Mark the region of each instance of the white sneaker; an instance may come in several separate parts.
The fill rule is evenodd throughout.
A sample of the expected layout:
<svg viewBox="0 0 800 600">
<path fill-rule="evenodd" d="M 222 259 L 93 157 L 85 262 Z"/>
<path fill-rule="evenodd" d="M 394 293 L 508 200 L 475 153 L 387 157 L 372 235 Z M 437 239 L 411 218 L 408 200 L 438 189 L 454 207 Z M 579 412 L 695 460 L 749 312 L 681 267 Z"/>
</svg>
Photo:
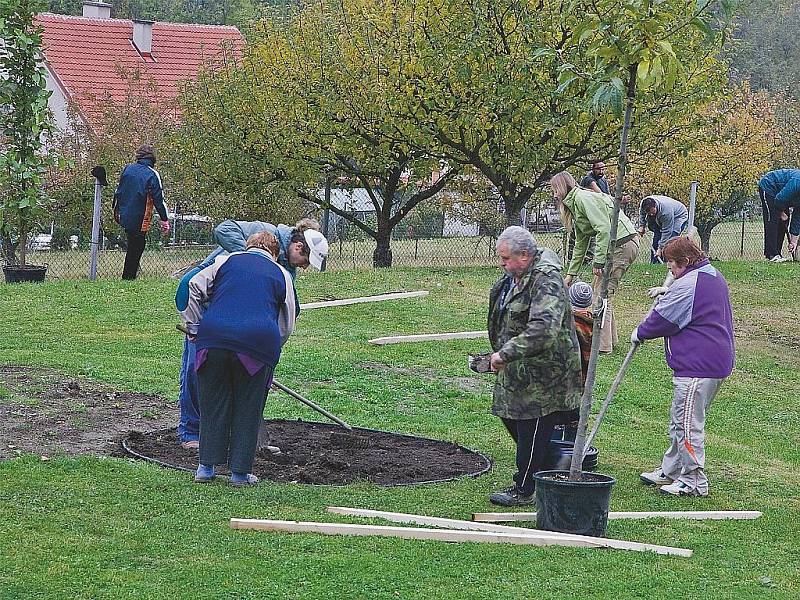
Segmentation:
<svg viewBox="0 0 800 600">
<path fill-rule="evenodd" d="M 788 257 L 784 258 L 784 257 L 780 255 L 776 255 L 770 259 L 769 258 L 770 262 L 779 263 L 788 262 L 792 260 L 792 259 Z"/>
<path fill-rule="evenodd" d="M 649 485 L 657 485 L 661 486 L 663 485 L 670 484 L 674 481 L 668 477 L 664 474 L 660 468 L 652 472 L 647 472 L 641 473 L 640 478 L 643 482 Z"/>
<path fill-rule="evenodd" d="M 701 491 L 697 489 L 693 489 L 684 483 L 679 481 L 677 481 L 669 485 L 664 485 L 660 487 L 660 492 L 663 494 L 678 496 L 699 496 L 703 497 L 708 496 L 708 491 Z"/>
</svg>

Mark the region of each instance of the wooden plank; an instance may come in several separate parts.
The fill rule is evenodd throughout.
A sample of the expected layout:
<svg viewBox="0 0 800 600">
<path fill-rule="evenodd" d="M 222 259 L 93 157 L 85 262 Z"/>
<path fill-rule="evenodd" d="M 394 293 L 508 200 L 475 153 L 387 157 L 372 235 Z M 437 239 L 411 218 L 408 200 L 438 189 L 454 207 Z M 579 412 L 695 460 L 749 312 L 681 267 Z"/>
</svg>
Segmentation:
<svg viewBox="0 0 800 600">
<path fill-rule="evenodd" d="M 620 519 L 641 519 L 658 518 L 681 519 L 710 520 L 749 520 L 756 519 L 762 516 L 762 513 L 758 511 L 679 511 L 647 512 L 624 512 L 616 511 L 609 513 L 609 518 Z"/>
<path fill-rule="evenodd" d="M 329 513 L 370 518 L 380 518 L 401 523 L 408 523 L 461 530 L 468 530 L 510 533 L 528 532 L 556 537 L 562 537 L 569 534 L 517 527 L 446 518 L 433 517 L 421 515 L 345 507 L 327 507 Z"/>
<path fill-rule="evenodd" d="M 714 520 L 747 520 L 759 518 L 763 513 L 756 511 L 679 511 L 647 512 L 632 512 L 610 511 L 608 519 L 643 519 L 658 518 L 681 519 Z M 519 521 L 536 521 L 536 512 L 497 512 L 495 513 L 473 513 L 472 518 L 474 522 L 485 522 L 489 523 Z"/>
<path fill-rule="evenodd" d="M 423 291 L 404 292 L 390 293 L 364 297 L 360 297 L 336 300 L 315 302 L 300 304 L 301 310 L 307 310 L 348 305 L 401 299 L 427 296 L 430 291 Z"/>
<path fill-rule="evenodd" d="M 522 534 L 418 528 L 351 524 L 245 519 L 232 518 L 230 522 L 231 528 L 293 533 L 317 533 L 327 535 L 372 536 L 456 542 L 498 543 L 543 546 L 564 546 L 597 548 L 602 546 L 591 541 L 580 540 L 567 537 L 563 538 L 526 533 Z M 668 553 L 683 556 L 691 556 L 692 550 L 676 549 Z"/>
<path fill-rule="evenodd" d="M 469 331 L 465 332 L 442 333 L 436 334 L 421 334 L 383 337 L 370 339 L 368 343 L 380 345 L 415 342 L 438 341 L 442 341 L 458 339 L 475 339 L 484 338 L 488 335 L 487 331 Z"/>
<path fill-rule="evenodd" d="M 375 518 L 381 518 L 396 522 L 411 523 L 463 530 L 482 531 L 507 534 L 543 536 L 561 540 L 568 539 L 586 543 L 593 547 L 597 546 L 618 549 L 638 551 L 650 551 L 662 554 L 673 554 L 685 556 L 684 551 L 691 555 L 691 551 L 677 548 L 650 544 L 556 532 L 459 520 L 401 513 L 342 507 L 328 507 L 328 511 L 337 514 Z"/>
</svg>

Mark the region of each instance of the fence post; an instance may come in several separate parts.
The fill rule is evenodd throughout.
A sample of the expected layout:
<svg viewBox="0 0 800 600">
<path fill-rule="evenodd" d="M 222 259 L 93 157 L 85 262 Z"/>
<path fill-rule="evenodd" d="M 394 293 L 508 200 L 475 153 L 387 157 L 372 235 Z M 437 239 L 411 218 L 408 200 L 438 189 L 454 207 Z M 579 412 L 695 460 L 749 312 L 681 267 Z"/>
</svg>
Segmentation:
<svg viewBox="0 0 800 600">
<path fill-rule="evenodd" d="M 744 248 L 745 226 L 745 221 L 746 211 L 744 208 L 742 211 L 742 220 L 741 233 L 740 254 L 740 258 L 743 258 L 744 252 Z"/>
<path fill-rule="evenodd" d="M 99 244 L 101 204 L 101 197 L 102 187 L 107 185 L 106 172 L 105 168 L 101 166 L 97 166 L 92 169 L 91 173 L 95 180 L 93 213 L 90 256 L 88 275 L 89 280 L 95 281 L 97 276 L 97 268 Z"/>
<path fill-rule="evenodd" d="M 689 198 L 690 201 L 688 218 L 687 235 L 690 236 L 692 235 L 694 227 L 695 214 L 696 206 L 696 195 L 697 191 L 698 183 L 697 181 L 692 181 L 690 185 L 690 189 Z"/>
<path fill-rule="evenodd" d="M 173 214 L 172 227 L 172 242 L 173 246 L 177 245 L 178 239 L 178 221 L 179 207 L 179 203 L 180 202 L 176 201 Z"/>
</svg>

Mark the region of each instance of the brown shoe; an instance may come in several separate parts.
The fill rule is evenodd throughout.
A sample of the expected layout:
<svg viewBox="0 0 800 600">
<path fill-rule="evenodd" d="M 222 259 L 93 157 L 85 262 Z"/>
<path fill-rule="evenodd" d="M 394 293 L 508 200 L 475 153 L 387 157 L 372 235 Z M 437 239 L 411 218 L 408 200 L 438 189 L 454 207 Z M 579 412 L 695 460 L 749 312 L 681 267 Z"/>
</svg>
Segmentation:
<svg viewBox="0 0 800 600">
<path fill-rule="evenodd" d="M 191 440 L 187 441 L 180 442 L 180 445 L 183 449 L 190 451 L 195 451 L 199 450 L 199 440 Z"/>
</svg>

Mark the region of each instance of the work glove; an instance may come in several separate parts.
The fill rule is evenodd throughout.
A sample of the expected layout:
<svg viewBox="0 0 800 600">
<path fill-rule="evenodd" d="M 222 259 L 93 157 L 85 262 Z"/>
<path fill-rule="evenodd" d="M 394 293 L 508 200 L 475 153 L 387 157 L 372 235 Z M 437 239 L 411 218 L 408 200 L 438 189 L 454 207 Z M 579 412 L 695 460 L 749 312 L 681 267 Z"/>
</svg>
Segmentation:
<svg viewBox="0 0 800 600">
<path fill-rule="evenodd" d="M 170 231 L 170 224 L 168 220 L 164 221 L 160 221 L 160 223 L 161 231 L 163 235 L 167 235 Z"/>
<path fill-rule="evenodd" d="M 657 286 L 649 288 L 648 293 L 649 297 L 653 299 L 657 298 L 657 297 L 662 295 L 669 291 L 669 287 L 665 286 Z"/>
<path fill-rule="evenodd" d="M 634 328 L 631 335 L 631 344 L 635 345 L 638 344 L 643 344 L 643 341 L 639 339 L 638 334 L 638 328 Z"/>
</svg>

